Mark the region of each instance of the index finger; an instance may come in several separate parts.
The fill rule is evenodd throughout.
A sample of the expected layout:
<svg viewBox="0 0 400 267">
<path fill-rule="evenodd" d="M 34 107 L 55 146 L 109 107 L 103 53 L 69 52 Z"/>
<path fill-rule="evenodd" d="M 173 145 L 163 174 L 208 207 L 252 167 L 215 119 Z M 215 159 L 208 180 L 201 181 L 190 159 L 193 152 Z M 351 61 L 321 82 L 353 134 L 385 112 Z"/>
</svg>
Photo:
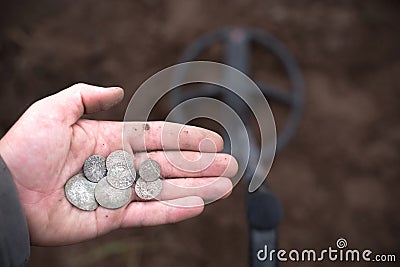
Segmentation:
<svg viewBox="0 0 400 267">
<path fill-rule="evenodd" d="M 103 121 L 98 124 L 97 130 L 102 139 L 107 141 L 109 149 L 114 150 L 130 147 L 135 152 L 141 151 L 164 150 L 181 150 L 198 151 L 210 153 L 223 150 L 223 140 L 221 136 L 214 132 L 203 128 L 175 123 L 159 121 L 145 122 L 119 122 Z M 84 123 L 91 123 L 89 120 Z"/>
<path fill-rule="evenodd" d="M 123 134 L 124 144 L 128 143 L 134 151 L 163 150 L 187 150 L 207 152 L 216 152 L 222 149 L 223 145 L 222 138 L 214 132 L 202 128 L 174 123 L 159 121 L 155 122 L 125 122 L 123 129 Z"/>
</svg>

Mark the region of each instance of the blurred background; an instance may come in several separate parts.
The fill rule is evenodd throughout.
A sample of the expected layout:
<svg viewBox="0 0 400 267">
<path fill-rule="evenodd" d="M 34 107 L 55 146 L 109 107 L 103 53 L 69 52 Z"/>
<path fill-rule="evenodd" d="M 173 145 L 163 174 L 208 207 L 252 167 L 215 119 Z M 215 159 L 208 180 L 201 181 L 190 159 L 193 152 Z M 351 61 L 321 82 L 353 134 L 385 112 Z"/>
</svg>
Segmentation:
<svg viewBox="0 0 400 267">
<path fill-rule="evenodd" d="M 126 89 L 126 98 L 122 104 L 110 111 L 97 114 L 89 118 L 112 120 L 122 120 L 128 101 L 140 84 L 157 71 L 176 63 L 181 53 L 190 43 L 203 34 L 227 26 L 246 26 L 269 32 L 282 41 L 298 62 L 304 75 L 306 94 L 305 113 L 295 137 L 276 159 L 268 178 L 273 191 L 279 196 L 283 206 L 283 221 L 279 228 L 280 247 L 287 250 L 308 248 L 323 249 L 335 245 L 336 239 L 346 237 L 350 248 L 370 249 L 375 253 L 399 253 L 400 243 L 400 114 L 399 110 L 400 98 L 400 2 L 387 0 L 373 1 L 331 0 L 318 1 L 304 0 L 245 0 L 193 1 L 179 0 L 95 1 L 41 0 L 37 1 L 1 1 L 0 34 L 0 136 L 4 134 L 28 106 L 38 99 L 56 92 L 77 82 L 84 82 L 104 86 L 119 85 Z M 246 188 L 240 182 L 230 198 L 208 206 L 201 216 L 175 225 L 121 230 L 91 241 L 71 246 L 52 248 L 33 247 L 29 266 L 180 266 L 248 266 L 248 233 L 245 203 Z M 256 51 L 254 62 L 258 77 L 284 83 L 281 67 L 267 55 Z M 285 113 L 274 107 L 278 127 L 284 123 Z M 347 265 L 343 263 L 324 262 L 324 266 Z M 298 266 L 289 261 L 281 266 Z M 314 266 L 306 262 L 301 266 Z"/>
</svg>

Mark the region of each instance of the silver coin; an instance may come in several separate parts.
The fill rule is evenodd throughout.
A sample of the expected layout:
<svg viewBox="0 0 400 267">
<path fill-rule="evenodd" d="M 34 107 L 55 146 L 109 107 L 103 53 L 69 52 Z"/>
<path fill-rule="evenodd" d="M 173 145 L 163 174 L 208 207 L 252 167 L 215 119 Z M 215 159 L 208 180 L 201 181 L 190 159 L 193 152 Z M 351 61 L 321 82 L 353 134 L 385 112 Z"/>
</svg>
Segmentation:
<svg viewBox="0 0 400 267">
<path fill-rule="evenodd" d="M 161 167 L 157 161 L 148 159 L 150 160 L 147 160 L 145 161 L 140 165 L 139 170 L 139 174 L 142 179 L 148 182 L 154 181 L 160 178 L 161 171 Z"/>
<path fill-rule="evenodd" d="M 95 210 L 99 206 L 95 199 L 94 193 L 96 185 L 96 183 L 91 182 L 86 179 L 82 173 L 81 173 L 74 176 L 67 181 L 65 185 L 65 191 L 66 197 L 71 204 L 82 210 L 90 211 Z"/>
<path fill-rule="evenodd" d="M 135 185 L 135 191 L 138 197 L 139 196 L 141 199 L 146 200 L 150 200 L 155 198 L 161 193 L 162 187 L 162 180 L 160 179 L 156 179 L 158 180 L 148 182 L 143 179 L 139 177 Z"/>
<path fill-rule="evenodd" d="M 96 182 L 96 183 L 105 176 L 107 171 L 106 168 L 106 161 L 104 157 L 100 155 L 92 155 L 85 161 L 83 170 L 86 177 L 89 181 Z"/>
<path fill-rule="evenodd" d="M 118 189 L 125 189 L 132 186 L 136 178 L 136 171 L 132 170 L 125 166 L 121 165 L 114 165 L 113 167 L 108 170 L 107 176 L 107 180 L 110 185 Z"/>
<path fill-rule="evenodd" d="M 110 209 L 116 209 L 121 207 L 125 205 L 130 202 L 132 194 L 132 188 L 122 189 L 124 190 L 114 188 L 109 184 L 107 180 L 107 176 L 100 180 L 96 186 L 94 195 L 98 203 L 103 207 Z"/>
<path fill-rule="evenodd" d="M 132 170 L 134 170 L 134 160 L 132 155 L 131 155 L 127 152 L 123 150 L 117 150 L 111 153 L 110 153 L 106 160 L 106 166 L 107 170 L 109 170 L 115 166 L 126 166 Z"/>
</svg>

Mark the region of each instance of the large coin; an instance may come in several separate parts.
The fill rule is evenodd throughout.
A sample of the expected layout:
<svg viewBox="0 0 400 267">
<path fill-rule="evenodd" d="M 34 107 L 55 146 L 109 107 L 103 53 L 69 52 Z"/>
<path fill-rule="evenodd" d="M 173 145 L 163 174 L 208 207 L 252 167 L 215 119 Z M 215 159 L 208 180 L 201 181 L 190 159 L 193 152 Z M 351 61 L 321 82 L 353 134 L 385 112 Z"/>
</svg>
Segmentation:
<svg viewBox="0 0 400 267">
<path fill-rule="evenodd" d="M 104 157 L 100 155 L 92 155 L 85 161 L 83 170 L 86 177 L 89 180 L 96 183 L 105 176 L 107 171 L 106 168 L 106 161 Z"/>
<path fill-rule="evenodd" d="M 129 169 L 134 170 L 134 163 L 133 165 L 134 160 L 132 156 L 127 152 L 123 150 L 117 150 L 111 153 L 110 153 L 106 160 L 106 166 L 107 170 L 109 170 L 115 166 L 127 166 Z"/>
<path fill-rule="evenodd" d="M 82 173 L 81 173 L 74 176 L 67 181 L 65 185 L 65 191 L 66 197 L 69 201 L 73 205 L 82 210 L 90 211 L 94 210 L 98 207 L 98 203 L 96 202 L 94 194 L 96 183 L 91 182 L 86 179 Z"/>
<path fill-rule="evenodd" d="M 108 170 L 107 179 L 110 185 L 118 189 L 125 189 L 132 186 L 135 180 L 136 176 L 136 171 L 129 168 L 123 165 L 116 165 L 114 166 Z"/>
<path fill-rule="evenodd" d="M 157 161 L 148 159 L 150 160 L 147 160 L 145 161 L 140 165 L 139 170 L 139 174 L 142 179 L 148 182 L 151 182 L 156 180 L 160 178 L 161 171 L 161 167 Z"/>
<path fill-rule="evenodd" d="M 146 200 L 150 200 L 156 198 L 160 193 L 162 189 L 162 180 L 158 179 L 154 181 L 148 182 L 143 179 L 141 177 L 136 181 L 135 190 L 136 193 L 141 199 Z"/>
<path fill-rule="evenodd" d="M 132 194 L 132 188 L 122 189 L 124 190 L 114 188 L 109 184 L 107 180 L 107 176 L 100 180 L 96 186 L 95 191 L 95 197 L 98 203 L 103 207 L 110 209 L 116 209 L 121 207 L 125 205 L 130 202 Z"/>
</svg>

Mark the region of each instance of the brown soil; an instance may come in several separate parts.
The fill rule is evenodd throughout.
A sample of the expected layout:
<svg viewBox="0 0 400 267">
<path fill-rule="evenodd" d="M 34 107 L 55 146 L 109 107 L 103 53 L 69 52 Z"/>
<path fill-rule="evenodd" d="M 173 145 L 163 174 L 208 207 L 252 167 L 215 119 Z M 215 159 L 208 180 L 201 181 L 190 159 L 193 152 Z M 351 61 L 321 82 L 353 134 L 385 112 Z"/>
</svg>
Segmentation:
<svg viewBox="0 0 400 267">
<path fill-rule="evenodd" d="M 398 1 L 307 0 L 289 1 L 257 0 L 189 1 L 183 0 L 93 1 L 42 0 L 38 1 L 4 1 L 0 4 L 2 12 L 0 20 L 0 134 L 4 133 L 32 102 L 79 81 L 102 85 L 121 85 L 126 89 L 127 97 L 121 105 L 109 112 L 101 113 L 91 118 L 121 120 L 131 95 L 142 82 L 157 71 L 174 64 L 183 50 L 197 37 L 211 30 L 233 25 L 255 27 L 269 32 L 281 40 L 294 55 L 303 70 L 306 87 L 306 108 L 299 130 L 290 144 L 276 159 L 269 177 L 273 189 L 280 197 L 284 210 L 283 222 L 280 227 L 280 246 L 285 249 L 322 248 L 333 246 L 339 237 L 346 237 L 351 248 L 370 249 L 376 253 L 399 253 L 400 241 L 399 189 L 400 185 L 400 122 L 399 111 L 400 89 L 400 22 L 398 18 L 400 7 Z M 55 248 L 32 248 L 31 266 L 247 266 L 248 253 L 247 230 L 244 200 L 245 190 L 243 185 L 238 185 L 229 199 L 208 206 L 201 216 L 179 224 L 147 228 L 120 230 L 95 240 L 71 246 Z M 269 67 L 274 62 L 260 55 L 255 64 L 257 68 L 269 73 L 259 75 L 280 82 L 279 68 Z M 277 116 L 278 125 L 282 125 L 283 117 Z M 324 266 L 344 264 L 324 262 Z M 298 266 L 294 262 L 282 266 Z M 312 262 L 302 266 L 314 266 Z"/>
</svg>

